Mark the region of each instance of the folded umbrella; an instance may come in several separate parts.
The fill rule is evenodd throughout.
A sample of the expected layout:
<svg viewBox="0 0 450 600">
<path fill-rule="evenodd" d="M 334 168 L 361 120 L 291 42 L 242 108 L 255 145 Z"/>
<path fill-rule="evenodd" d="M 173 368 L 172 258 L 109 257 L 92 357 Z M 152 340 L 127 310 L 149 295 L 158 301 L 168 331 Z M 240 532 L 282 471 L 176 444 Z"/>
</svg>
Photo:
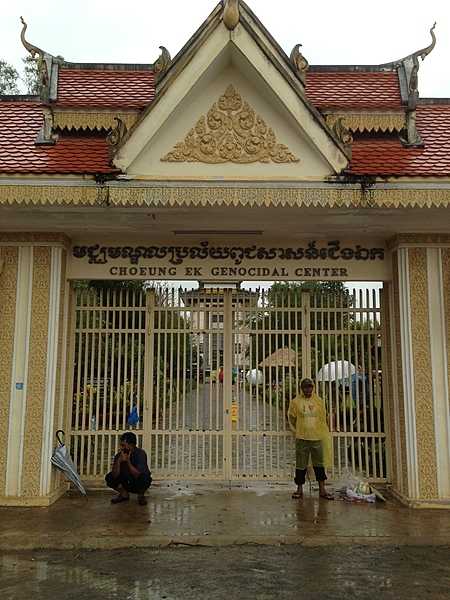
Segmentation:
<svg viewBox="0 0 450 600">
<path fill-rule="evenodd" d="M 63 472 L 67 479 L 72 482 L 83 495 L 87 495 L 85 488 L 82 484 L 75 466 L 71 458 L 69 451 L 64 443 L 60 438 L 60 434 L 65 435 L 64 431 L 59 430 L 55 433 L 59 444 L 55 449 L 51 458 L 51 463 L 58 469 Z"/>
</svg>

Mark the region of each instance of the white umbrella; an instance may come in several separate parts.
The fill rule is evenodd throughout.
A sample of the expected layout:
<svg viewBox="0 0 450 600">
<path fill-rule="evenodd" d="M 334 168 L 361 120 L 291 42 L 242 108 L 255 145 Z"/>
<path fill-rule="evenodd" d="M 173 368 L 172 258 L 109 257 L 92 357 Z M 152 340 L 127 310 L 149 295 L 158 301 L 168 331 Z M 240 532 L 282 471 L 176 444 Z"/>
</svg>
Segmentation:
<svg viewBox="0 0 450 600">
<path fill-rule="evenodd" d="M 248 383 L 253 385 L 257 384 L 261 384 L 263 381 L 263 373 L 256 369 L 252 369 L 254 370 L 249 370 L 246 374 L 246 378 Z"/>
<path fill-rule="evenodd" d="M 346 379 L 347 381 L 355 372 L 356 374 L 356 369 L 354 365 L 348 361 L 342 360 L 337 360 L 326 364 L 322 366 L 317 375 L 317 381 L 333 381 Z"/>
<path fill-rule="evenodd" d="M 56 435 L 59 445 L 55 449 L 51 458 L 51 463 L 58 469 L 63 472 L 66 477 L 75 485 L 82 494 L 86 496 L 87 494 L 78 474 L 69 452 L 67 448 L 58 435 L 61 434 L 65 435 L 64 431 L 57 430 Z"/>
</svg>

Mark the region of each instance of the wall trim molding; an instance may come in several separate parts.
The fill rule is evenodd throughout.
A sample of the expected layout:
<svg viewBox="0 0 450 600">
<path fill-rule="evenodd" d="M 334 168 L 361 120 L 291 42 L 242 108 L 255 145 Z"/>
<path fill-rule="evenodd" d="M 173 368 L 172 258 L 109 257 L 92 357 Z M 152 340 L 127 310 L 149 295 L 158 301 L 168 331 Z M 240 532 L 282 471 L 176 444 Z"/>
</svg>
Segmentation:
<svg viewBox="0 0 450 600">
<path fill-rule="evenodd" d="M 50 286 L 49 293 L 49 312 L 47 342 L 47 353 L 43 421 L 43 439 L 41 455 L 40 494 L 44 496 L 50 492 L 51 473 L 51 464 L 50 460 L 53 448 L 53 429 L 56 394 L 56 387 L 58 352 L 59 327 L 62 325 L 59 318 L 60 314 L 62 265 L 63 248 L 51 248 Z"/>
<path fill-rule="evenodd" d="M 19 248 L 18 255 L 16 304 L 14 332 L 14 346 L 13 353 L 8 432 L 8 446 L 5 487 L 5 496 L 20 496 L 22 487 L 22 475 L 24 444 L 24 437 L 27 403 L 28 373 L 28 363 L 32 309 L 33 281 L 33 248 Z M 19 390 L 18 385 L 23 386 Z"/>
<path fill-rule="evenodd" d="M 414 379 L 414 360 L 412 344 L 411 317 L 409 263 L 409 255 L 408 248 L 398 250 L 399 287 L 400 309 L 400 326 L 402 357 L 403 389 L 404 397 L 406 442 L 408 483 L 408 495 L 411 499 L 420 497 L 418 469 L 417 442 Z"/>
</svg>

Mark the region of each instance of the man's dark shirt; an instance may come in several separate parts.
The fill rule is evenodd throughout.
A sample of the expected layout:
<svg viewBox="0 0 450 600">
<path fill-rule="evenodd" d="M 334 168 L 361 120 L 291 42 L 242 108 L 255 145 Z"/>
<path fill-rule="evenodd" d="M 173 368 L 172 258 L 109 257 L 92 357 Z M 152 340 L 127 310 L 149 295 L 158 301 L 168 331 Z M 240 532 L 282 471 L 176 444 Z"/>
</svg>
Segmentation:
<svg viewBox="0 0 450 600">
<path fill-rule="evenodd" d="M 130 463 L 138 470 L 140 474 L 148 474 L 150 473 L 147 461 L 147 457 L 146 452 L 142 449 L 136 447 L 133 451 L 130 456 Z M 120 465 L 120 470 L 121 474 L 130 474 L 127 462 L 121 462 Z M 117 453 L 114 458 L 114 463 L 119 459 L 120 453 Z"/>
</svg>

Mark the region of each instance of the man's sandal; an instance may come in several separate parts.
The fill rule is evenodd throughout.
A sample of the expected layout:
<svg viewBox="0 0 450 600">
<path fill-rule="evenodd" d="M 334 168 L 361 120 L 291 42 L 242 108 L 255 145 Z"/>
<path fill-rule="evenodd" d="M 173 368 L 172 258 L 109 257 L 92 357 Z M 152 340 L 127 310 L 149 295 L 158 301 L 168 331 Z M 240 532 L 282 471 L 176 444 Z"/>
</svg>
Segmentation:
<svg viewBox="0 0 450 600">
<path fill-rule="evenodd" d="M 113 504 L 117 504 L 122 502 L 129 501 L 129 496 L 125 496 L 119 495 L 111 499 L 111 503 Z"/>
</svg>

